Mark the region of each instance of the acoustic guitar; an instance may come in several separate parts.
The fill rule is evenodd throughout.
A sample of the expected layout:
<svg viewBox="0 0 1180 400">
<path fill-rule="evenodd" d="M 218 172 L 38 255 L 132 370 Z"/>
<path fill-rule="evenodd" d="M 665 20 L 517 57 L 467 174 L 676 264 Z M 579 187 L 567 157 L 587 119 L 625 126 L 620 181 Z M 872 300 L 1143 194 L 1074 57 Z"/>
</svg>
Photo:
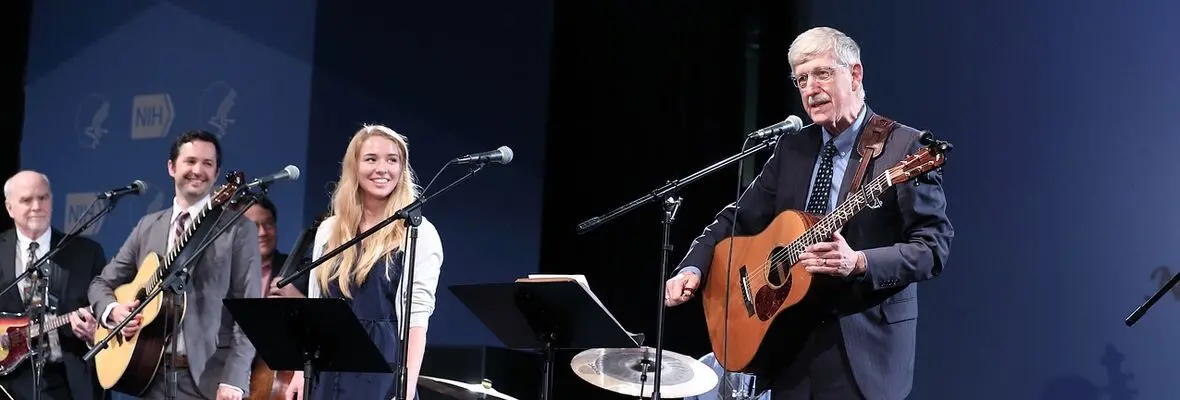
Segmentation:
<svg viewBox="0 0 1180 400">
<path fill-rule="evenodd" d="M 26 315 L 15 313 L 1 313 L 0 318 L 0 356 L 0 376 L 8 375 L 31 356 L 31 341 L 42 334 L 41 325 L 31 324 L 30 318 Z M 46 315 L 44 322 L 45 332 L 52 331 L 69 324 L 69 317 L 78 311 L 74 311 L 65 315 L 58 316 L 54 315 Z"/>
<path fill-rule="evenodd" d="M 790 329 L 802 313 L 792 313 L 794 307 L 810 297 L 811 291 L 822 291 L 824 285 L 814 281 L 833 282 L 839 278 L 815 277 L 798 264 L 798 258 L 807 246 L 827 240 L 864 207 L 877 207 L 881 204 L 878 197 L 892 186 L 904 183 L 942 166 L 950 146 L 945 142 L 933 140 L 928 132 L 922 132 L 924 147 L 902 160 L 850 195 L 831 213 L 822 217 L 795 210 L 787 210 L 777 215 L 767 228 L 752 236 L 729 237 L 717 243 L 701 296 L 712 349 L 720 365 L 730 372 L 758 373 L 765 367 L 763 361 L 773 358 L 782 344 L 779 336 L 771 341 L 765 340 L 771 330 Z M 731 266 L 726 277 L 727 265 Z"/>
<path fill-rule="evenodd" d="M 170 322 L 184 319 L 187 295 L 172 295 L 166 290 L 146 304 L 142 312 L 141 328 L 132 337 L 124 337 L 120 331 L 95 357 L 98 381 L 103 388 L 122 392 L 138 396 L 143 394 L 150 384 L 164 360 L 166 345 L 174 333 Z M 142 302 L 165 283 L 165 279 L 194 255 L 193 253 L 214 231 L 227 202 L 235 198 L 245 178 L 241 172 L 235 171 L 226 175 L 227 183 L 218 188 L 198 215 L 193 216 L 192 222 L 179 239 L 179 244 L 162 259 L 156 252 L 148 253 L 141 262 L 133 280 L 114 289 L 114 297 L 119 304 L 127 304 L 134 300 Z M 111 331 L 99 323 L 95 337 L 96 343 L 106 337 Z"/>
<path fill-rule="evenodd" d="M 272 370 L 260 356 L 256 355 L 253 361 L 250 382 L 250 394 L 246 399 L 251 400 L 284 400 L 283 395 L 293 376 L 294 371 L 280 371 Z M 305 254 L 311 255 L 310 251 L 317 231 L 322 222 L 332 215 L 330 209 L 316 218 L 308 229 L 302 232 L 293 251 L 276 275 L 270 281 L 280 280 L 288 276 L 296 268 L 303 264 L 306 258 L 301 256 Z M 269 288 L 271 282 L 262 283 Z M 273 297 L 269 295 L 265 297 Z"/>
</svg>

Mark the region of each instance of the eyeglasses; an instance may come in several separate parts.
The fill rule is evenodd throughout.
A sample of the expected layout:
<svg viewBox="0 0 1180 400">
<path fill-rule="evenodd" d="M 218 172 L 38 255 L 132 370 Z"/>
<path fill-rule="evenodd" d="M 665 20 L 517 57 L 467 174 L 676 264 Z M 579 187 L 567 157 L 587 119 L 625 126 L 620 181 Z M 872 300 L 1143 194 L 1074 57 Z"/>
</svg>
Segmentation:
<svg viewBox="0 0 1180 400">
<path fill-rule="evenodd" d="M 813 76 L 819 82 L 829 82 L 833 77 L 837 67 L 817 67 L 810 73 L 806 73 L 799 75 L 792 75 L 791 80 L 793 84 L 796 88 L 803 88 L 807 86 L 809 79 Z"/>
</svg>

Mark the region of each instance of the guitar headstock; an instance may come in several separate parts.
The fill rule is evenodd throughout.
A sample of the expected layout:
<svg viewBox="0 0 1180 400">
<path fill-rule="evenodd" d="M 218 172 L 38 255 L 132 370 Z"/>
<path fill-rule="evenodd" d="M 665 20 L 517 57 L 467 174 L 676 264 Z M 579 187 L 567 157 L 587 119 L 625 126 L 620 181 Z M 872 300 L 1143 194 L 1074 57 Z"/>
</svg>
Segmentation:
<svg viewBox="0 0 1180 400">
<path fill-rule="evenodd" d="M 889 169 L 891 184 L 895 185 L 903 183 L 941 167 L 945 162 L 945 154 L 954 147 L 948 142 L 935 139 L 930 131 L 921 131 L 919 140 L 924 146 L 915 153 L 909 155 Z"/>
<path fill-rule="evenodd" d="M 218 188 L 213 194 L 210 199 L 211 208 L 221 206 L 235 198 L 239 191 L 245 184 L 245 179 L 244 174 L 240 171 L 230 171 L 225 176 L 227 182 Z"/>
</svg>

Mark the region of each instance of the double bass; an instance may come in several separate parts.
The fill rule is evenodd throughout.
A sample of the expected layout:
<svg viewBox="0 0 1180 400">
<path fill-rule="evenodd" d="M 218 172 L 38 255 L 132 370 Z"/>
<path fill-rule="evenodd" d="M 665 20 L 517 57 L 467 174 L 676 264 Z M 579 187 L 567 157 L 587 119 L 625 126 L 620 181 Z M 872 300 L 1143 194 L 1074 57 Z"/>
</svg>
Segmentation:
<svg viewBox="0 0 1180 400">
<path fill-rule="evenodd" d="M 294 371 L 278 371 L 270 369 L 260 356 L 256 355 L 252 367 L 248 400 L 283 400 L 283 396 L 286 389 L 291 382 Z M 330 209 L 318 217 L 309 228 L 302 232 L 293 251 L 276 274 L 267 282 L 262 283 L 269 288 L 272 281 L 283 279 L 292 273 L 297 268 L 310 260 L 311 250 L 317 230 L 321 223 L 331 215 Z M 277 296 L 272 296 L 268 293 L 267 298 Z"/>
</svg>

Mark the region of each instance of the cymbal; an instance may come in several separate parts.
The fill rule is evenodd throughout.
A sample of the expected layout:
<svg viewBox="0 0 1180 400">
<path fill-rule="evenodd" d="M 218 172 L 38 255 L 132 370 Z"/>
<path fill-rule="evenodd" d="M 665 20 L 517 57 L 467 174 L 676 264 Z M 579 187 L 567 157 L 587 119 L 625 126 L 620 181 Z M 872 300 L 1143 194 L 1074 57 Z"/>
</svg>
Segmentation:
<svg viewBox="0 0 1180 400">
<path fill-rule="evenodd" d="M 577 376 L 589 383 L 612 392 L 630 396 L 650 397 L 653 391 L 655 360 L 655 349 L 651 347 L 637 348 L 595 349 L 586 350 L 576 355 L 571 362 L 571 367 Z M 719 382 L 718 375 L 710 368 L 698 360 L 664 349 L 662 355 L 660 397 L 679 398 L 699 395 L 713 389 Z"/>
<path fill-rule="evenodd" d="M 464 383 L 452 380 L 427 376 L 420 376 L 418 382 L 419 386 L 440 394 L 456 399 L 467 400 L 483 400 L 488 399 L 519 400 L 492 388 L 490 380 L 485 379 L 479 384 L 472 384 Z"/>
</svg>

